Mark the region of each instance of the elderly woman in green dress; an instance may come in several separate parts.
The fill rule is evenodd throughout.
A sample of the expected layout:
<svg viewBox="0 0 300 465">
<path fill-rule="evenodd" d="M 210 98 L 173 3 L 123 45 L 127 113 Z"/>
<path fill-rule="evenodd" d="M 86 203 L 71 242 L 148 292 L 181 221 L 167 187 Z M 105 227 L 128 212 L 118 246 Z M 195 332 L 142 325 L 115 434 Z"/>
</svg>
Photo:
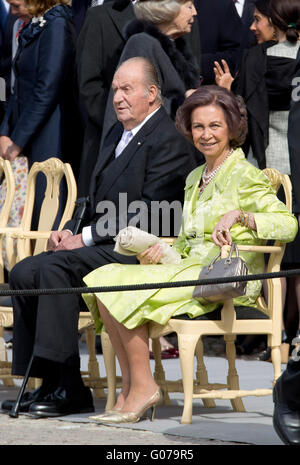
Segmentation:
<svg viewBox="0 0 300 465">
<path fill-rule="evenodd" d="M 196 147 L 205 157 L 206 163 L 191 172 L 186 181 L 182 226 L 178 239 L 174 246 L 182 258 L 180 264 L 159 264 L 162 252 L 157 244 L 139 255 L 140 265 L 129 265 L 111 264 L 98 269 L 86 276 L 84 280 L 88 286 L 122 285 L 168 281 L 196 280 L 202 267 L 208 264 L 217 254 L 221 246 L 231 243 L 261 245 L 267 240 L 293 241 L 297 231 L 297 220 L 277 198 L 265 174 L 246 161 L 240 146 L 244 141 L 247 130 L 247 120 L 245 107 L 242 102 L 226 89 L 215 86 L 202 86 L 187 99 L 177 113 L 177 127 Z M 122 376 L 122 389 L 112 411 L 93 418 L 103 423 L 137 422 L 144 412 L 158 403 L 160 395 L 159 390 L 150 370 L 148 343 L 148 322 L 153 321 L 163 325 L 173 316 L 187 314 L 191 319 L 214 310 L 219 304 L 203 304 L 192 298 L 193 287 L 181 287 L 169 289 L 87 294 L 84 298 L 94 318 L 97 332 L 101 332 L 103 324 L 109 335 L 120 365 Z M 261 282 L 249 281 L 246 295 L 235 300 L 238 305 L 254 306 L 261 289 Z M 264 271 L 264 256 L 257 253 L 240 254 L 247 263 L 250 273 L 259 273 Z"/>
</svg>

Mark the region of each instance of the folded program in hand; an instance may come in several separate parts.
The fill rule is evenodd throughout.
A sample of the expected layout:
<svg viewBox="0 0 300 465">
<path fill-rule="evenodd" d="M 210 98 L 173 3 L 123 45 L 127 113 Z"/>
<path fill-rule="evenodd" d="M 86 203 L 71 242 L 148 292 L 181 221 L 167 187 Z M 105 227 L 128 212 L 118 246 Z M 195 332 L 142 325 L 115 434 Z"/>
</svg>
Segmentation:
<svg viewBox="0 0 300 465">
<path fill-rule="evenodd" d="M 114 251 L 119 253 L 123 255 L 136 255 L 144 251 L 151 246 L 157 243 L 161 245 L 163 254 L 160 263 L 165 264 L 176 264 L 180 262 L 181 258 L 180 254 L 170 246 L 161 239 L 154 235 L 146 232 L 137 228 L 132 226 L 128 226 L 120 231 L 114 239 L 116 243 Z"/>
</svg>

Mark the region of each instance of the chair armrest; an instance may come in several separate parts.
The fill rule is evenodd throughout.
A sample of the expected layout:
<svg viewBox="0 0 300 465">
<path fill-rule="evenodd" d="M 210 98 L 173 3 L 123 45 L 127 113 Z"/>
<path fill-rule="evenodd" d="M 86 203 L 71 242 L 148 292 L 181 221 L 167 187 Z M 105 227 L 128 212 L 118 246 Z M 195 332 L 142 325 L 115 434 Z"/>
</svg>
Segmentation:
<svg viewBox="0 0 300 465">
<path fill-rule="evenodd" d="M 11 237 L 17 239 L 46 239 L 50 237 L 51 231 L 24 231 L 20 230 L 22 231 L 17 231 L 10 234 Z"/>
<path fill-rule="evenodd" d="M 22 231 L 23 230 L 19 227 L 3 227 L 1 228 L 0 229 L 0 234 L 9 234 Z"/>
<path fill-rule="evenodd" d="M 159 238 L 167 244 L 171 246 L 176 242 L 177 238 L 178 237 L 161 237 Z"/>
<path fill-rule="evenodd" d="M 277 245 L 271 246 L 264 245 L 260 246 L 250 245 L 237 245 L 239 251 L 253 252 L 266 253 L 281 253 L 283 249 L 282 250 L 282 246 Z"/>
</svg>

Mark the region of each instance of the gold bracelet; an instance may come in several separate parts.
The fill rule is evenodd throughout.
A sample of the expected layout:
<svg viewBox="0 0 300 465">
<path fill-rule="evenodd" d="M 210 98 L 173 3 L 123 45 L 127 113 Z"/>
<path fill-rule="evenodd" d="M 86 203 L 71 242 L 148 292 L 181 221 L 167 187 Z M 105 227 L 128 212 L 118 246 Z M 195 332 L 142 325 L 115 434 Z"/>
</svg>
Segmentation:
<svg viewBox="0 0 300 465">
<path fill-rule="evenodd" d="M 245 213 L 245 224 L 244 224 L 246 228 L 249 228 L 249 214 L 247 213 Z"/>
<path fill-rule="evenodd" d="M 242 210 L 241 209 L 240 217 L 239 221 L 241 225 L 247 228 L 249 228 L 249 214 L 245 212 Z"/>
<path fill-rule="evenodd" d="M 245 219 L 245 214 L 243 210 L 240 210 L 239 224 L 240 223 L 242 225 L 244 225 Z"/>
</svg>

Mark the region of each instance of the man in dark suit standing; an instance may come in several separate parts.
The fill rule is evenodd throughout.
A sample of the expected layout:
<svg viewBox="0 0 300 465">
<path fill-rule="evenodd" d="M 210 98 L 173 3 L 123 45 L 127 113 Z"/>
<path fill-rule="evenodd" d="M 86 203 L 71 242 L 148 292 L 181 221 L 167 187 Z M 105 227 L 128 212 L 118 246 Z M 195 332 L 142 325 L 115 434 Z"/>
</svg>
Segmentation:
<svg viewBox="0 0 300 465">
<path fill-rule="evenodd" d="M 204 78 L 203 84 L 214 84 L 215 80 L 213 68 L 215 61 L 221 62 L 222 58 L 226 60 L 232 73 L 234 74 L 239 61 L 241 43 L 243 31 L 242 22 L 236 9 L 233 0 L 195 0 L 195 7 L 197 11 L 197 17 L 199 25 L 199 29 L 202 51 L 202 74 Z"/>
<path fill-rule="evenodd" d="M 72 0 L 71 6 L 73 14 L 73 20 L 77 36 L 79 34 L 84 23 L 87 11 L 90 6 L 91 6 L 92 0 Z"/>
<path fill-rule="evenodd" d="M 136 257 L 121 256 L 114 252 L 114 237 L 122 227 L 127 226 L 133 217 L 135 226 L 137 217 L 132 212 L 133 202 L 142 203 L 150 217 L 149 228 L 151 224 L 151 202 L 183 200 L 185 177 L 196 165 L 194 147 L 177 132 L 173 122 L 162 108 L 157 74 L 152 64 L 144 58 L 134 58 L 123 63 L 115 74 L 112 86 L 114 90 L 114 107 L 119 121 L 112 129 L 105 140 L 91 183 L 91 201 L 89 210 L 78 234 L 72 235 L 73 220 L 67 223 L 63 231 L 51 233 L 48 252 L 27 258 L 15 266 L 10 273 L 10 284 L 12 289 L 55 288 L 84 286 L 82 278 L 97 267 L 110 263 L 137 263 Z M 80 363 L 78 345 L 78 315 L 80 307 L 80 296 L 69 294 L 56 296 L 13 297 L 14 321 L 13 360 L 12 372 L 16 375 L 24 375 L 32 353 L 34 357 L 31 375 L 43 379 L 42 387 L 21 401 L 21 410 L 40 416 L 57 416 L 94 410 L 90 390 L 84 387 L 80 372 Z M 106 217 L 106 205 L 113 206 L 116 214 Z M 12 400 L 2 403 L 2 408 L 9 410 L 12 406 Z"/>
<path fill-rule="evenodd" d="M 235 0 L 235 6 L 240 17 L 242 22 L 243 28 L 243 34 L 241 44 L 241 51 L 255 44 L 255 37 L 253 33 L 250 29 L 250 27 L 253 22 L 254 18 L 254 14 L 255 0 Z"/>
<path fill-rule="evenodd" d="M 298 334 L 293 340 L 291 344 L 294 348 L 285 370 L 279 378 L 274 386 L 273 397 L 274 404 L 273 423 L 276 432 L 282 441 L 287 445 L 300 445 L 300 344 L 300 337 Z M 298 70 L 291 84 L 293 88 L 289 114 L 288 135 L 288 139 L 291 169 L 291 179 L 293 187 L 293 200 L 295 211 L 300 211 L 300 188 L 299 184 L 300 168 L 300 153 L 299 134 L 300 112 L 300 50 L 298 50 L 297 58 Z"/>
</svg>

